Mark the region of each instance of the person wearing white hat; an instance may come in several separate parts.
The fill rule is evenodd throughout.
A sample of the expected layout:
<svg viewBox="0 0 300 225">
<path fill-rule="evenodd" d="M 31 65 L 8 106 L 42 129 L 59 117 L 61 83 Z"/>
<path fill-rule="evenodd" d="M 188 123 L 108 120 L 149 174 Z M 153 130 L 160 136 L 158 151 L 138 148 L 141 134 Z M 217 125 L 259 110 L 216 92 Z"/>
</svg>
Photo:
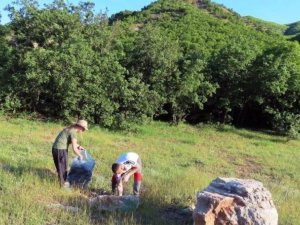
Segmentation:
<svg viewBox="0 0 300 225">
<path fill-rule="evenodd" d="M 68 147 L 71 143 L 74 153 L 81 159 L 82 159 L 82 154 L 81 156 L 80 151 L 84 149 L 84 148 L 77 143 L 77 133 L 83 132 L 87 130 L 88 130 L 88 126 L 87 121 L 79 119 L 75 124 L 65 128 L 60 132 L 56 138 L 52 147 L 52 154 L 54 162 L 58 175 L 59 181 L 61 186 L 69 186 L 69 184 L 67 180 L 68 164 Z"/>
</svg>

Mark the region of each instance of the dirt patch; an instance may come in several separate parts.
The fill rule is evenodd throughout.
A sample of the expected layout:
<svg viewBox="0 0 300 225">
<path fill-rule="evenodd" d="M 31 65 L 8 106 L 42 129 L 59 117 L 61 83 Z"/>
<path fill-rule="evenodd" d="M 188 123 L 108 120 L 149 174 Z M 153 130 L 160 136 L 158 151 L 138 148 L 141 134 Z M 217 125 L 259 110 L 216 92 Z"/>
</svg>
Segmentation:
<svg viewBox="0 0 300 225">
<path fill-rule="evenodd" d="M 259 173 L 261 170 L 263 166 L 256 157 L 250 156 L 245 156 L 247 157 L 243 158 L 243 163 L 238 165 L 237 166 L 237 173 L 242 177 L 247 177 L 251 174 L 255 173 Z"/>
<path fill-rule="evenodd" d="M 263 167 L 263 165 L 260 161 L 259 158 L 253 156 L 245 155 L 240 155 L 239 157 L 225 153 L 226 151 L 227 150 L 222 150 L 218 152 L 220 152 L 222 156 L 222 158 L 229 162 L 231 164 L 235 166 L 235 168 L 236 174 L 242 178 L 245 177 L 245 178 L 249 177 L 249 175 L 257 173 L 261 173 L 260 172 Z"/>
</svg>

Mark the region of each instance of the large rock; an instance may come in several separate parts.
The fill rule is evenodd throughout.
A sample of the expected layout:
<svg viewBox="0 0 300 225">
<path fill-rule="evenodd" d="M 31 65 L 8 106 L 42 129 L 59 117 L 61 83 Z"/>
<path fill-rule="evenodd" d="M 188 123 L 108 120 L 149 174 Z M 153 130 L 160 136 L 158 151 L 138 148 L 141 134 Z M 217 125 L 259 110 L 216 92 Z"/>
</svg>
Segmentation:
<svg viewBox="0 0 300 225">
<path fill-rule="evenodd" d="M 273 202 L 270 192 L 265 188 L 264 188 L 262 183 L 254 180 L 248 180 L 232 178 L 218 178 L 213 181 L 210 184 L 207 188 L 197 194 L 197 204 L 193 213 L 194 225 L 278 225 L 278 214 Z"/>
<path fill-rule="evenodd" d="M 117 210 L 124 211 L 129 211 L 137 209 L 139 205 L 139 197 L 137 196 L 129 195 L 123 196 L 103 195 L 99 195 L 96 197 L 94 197 L 90 199 L 90 205 L 94 210 L 105 211 L 113 211 Z"/>
</svg>

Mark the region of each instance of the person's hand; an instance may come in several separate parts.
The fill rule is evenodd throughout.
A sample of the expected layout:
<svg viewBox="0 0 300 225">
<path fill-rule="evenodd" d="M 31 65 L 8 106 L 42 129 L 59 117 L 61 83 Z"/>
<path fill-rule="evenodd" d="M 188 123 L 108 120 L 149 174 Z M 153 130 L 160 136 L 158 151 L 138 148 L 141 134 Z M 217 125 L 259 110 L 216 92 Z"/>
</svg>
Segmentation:
<svg viewBox="0 0 300 225">
<path fill-rule="evenodd" d="M 79 160 L 84 160 L 84 159 L 82 155 L 78 155 Z"/>
<path fill-rule="evenodd" d="M 130 176 L 128 175 L 124 175 L 123 178 L 122 178 L 125 183 L 128 182 Z"/>
<path fill-rule="evenodd" d="M 83 147 L 79 145 L 78 148 L 80 150 L 84 150 L 84 148 Z"/>
</svg>

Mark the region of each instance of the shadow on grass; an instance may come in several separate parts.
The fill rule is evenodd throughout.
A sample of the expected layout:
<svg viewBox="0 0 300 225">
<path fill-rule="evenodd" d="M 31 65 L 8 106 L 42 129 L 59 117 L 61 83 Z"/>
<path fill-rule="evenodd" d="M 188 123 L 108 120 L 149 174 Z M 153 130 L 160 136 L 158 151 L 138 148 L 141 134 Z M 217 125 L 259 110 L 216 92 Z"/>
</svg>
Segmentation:
<svg viewBox="0 0 300 225">
<path fill-rule="evenodd" d="M 117 224 L 140 225 L 192 225 L 193 223 L 192 215 L 192 211 L 182 207 L 174 205 L 154 205 L 150 203 L 145 199 L 141 196 L 141 204 L 136 210 L 130 211 L 112 211 L 114 212 L 106 211 L 96 211 L 90 210 L 90 214 L 91 220 L 93 225 L 100 224 Z"/>
<path fill-rule="evenodd" d="M 172 199 L 171 202 L 163 200 L 164 196 L 163 191 L 161 194 L 153 192 L 153 191 L 146 188 L 142 194 L 141 203 L 139 210 L 142 216 L 142 224 L 147 224 L 154 225 L 158 224 L 167 225 L 193 225 L 192 211 L 189 206 L 182 203 L 183 199 Z"/>
<path fill-rule="evenodd" d="M 250 139 L 254 139 L 262 141 L 268 141 L 276 143 L 285 143 L 289 141 L 289 139 L 285 137 L 275 133 L 275 132 L 263 130 L 255 130 L 251 129 L 247 130 L 235 128 L 226 127 L 218 126 L 217 128 L 216 126 L 216 130 L 220 132 L 228 132 L 239 135 L 240 136 L 244 138 Z M 271 135 L 274 137 L 262 137 L 261 134 L 266 135 Z M 248 133 L 250 131 L 253 133 Z"/>
<path fill-rule="evenodd" d="M 100 189 L 91 189 L 81 190 L 82 195 L 74 197 L 74 196 L 67 198 L 61 202 L 62 205 L 75 207 L 81 209 L 78 211 L 84 211 L 88 214 L 90 219 L 89 223 L 92 225 L 104 224 L 109 225 L 113 224 L 132 225 L 193 225 L 192 210 L 177 203 L 171 204 L 164 204 L 160 198 L 160 196 L 155 197 L 151 196 L 147 196 L 148 193 L 142 191 L 140 198 L 140 204 L 138 208 L 133 210 L 124 211 L 118 210 L 114 211 L 110 211 L 100 210 L 96 207 L 89 207 L 89 201 L 92 197 L 96 197 L 97 194 L 102 195 L 109 195 L 110 191 L 99 188 Z"/>
<path fill-rule="evenodd" d="M 51 181 L 52 182 L 57 182 L 57 174 L 49 169 L 45 168 L 37 168 L 29 166 L 25 164 L 12 165 L 0 162 L 0 165 L 1 169 L 11 174 L 16 177 L 21 177 L 27 174 L 29 175 L 31 174 L 35 176 L 39 177 L 39 179 L 44 180 L 46 179 Z"/>
</svg>

